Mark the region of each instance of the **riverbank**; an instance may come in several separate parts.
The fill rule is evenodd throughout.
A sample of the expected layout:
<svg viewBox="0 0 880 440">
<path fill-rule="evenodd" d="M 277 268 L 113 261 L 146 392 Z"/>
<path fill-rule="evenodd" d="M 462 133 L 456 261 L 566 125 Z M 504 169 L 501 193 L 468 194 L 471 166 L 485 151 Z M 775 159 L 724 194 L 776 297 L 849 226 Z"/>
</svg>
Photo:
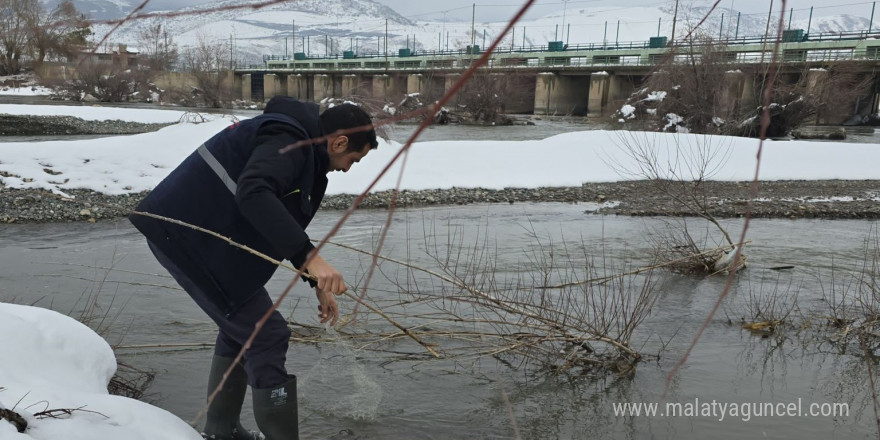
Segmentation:
<svg viewBox="0 0 880 440">
<path fill-rule="evenodd" d="M 79 117 L 50 115 L 52 116 L 16 115 L 0 114 L 0 136 L 35 136 L 58 135 L 89 135 L 93 134 L 114 135 L 136 134 L 152 132 L 167 126 L 172 125 L 177 122 L 157 123 L 146 123 L 118 120 L 85 120 Z"/>
<path fill-rule="evenodd" d="M 643 216 L 684 216 L 693 214 L 682 209 L 652 181 L 625 181 L 608 183 L 587 183 L 577 187 L 509 188 L 498 190 L 475 188 L 460 188 L 413 191 L 402 191 L 397 203 L 398 207 L 415 207 L 494 203 L 506 204 L 544 202 L 600 204 L 598 210 L 592 206 L 586 212 L 608 215 Z M 752 216 L 756 218 L 794 218 L 867 219 L 880 218 L 880 180 L 798 180 L 762 182 L 752 208 Z M 44 223 L 94 221 L 121 218 L 130 213 L 146 193 L 112 196 L 88 190 L 72 190 L 68 192 L 75 198 L 63 198 L 47 191 L 0 188 L 0 223 Z M 706 199 L 713 215 L 719 218 L 743 217 L 748 209 L 750 182 L 704 182 Z M 369 195 L 360 206 L 364 209 L 387 209 L 391 201 L 392 191 L 383 191 Z M 349 207 L 357 195 L 327 195 L 322 204 L 322 209 L 342 210 Z"/>
</svg>

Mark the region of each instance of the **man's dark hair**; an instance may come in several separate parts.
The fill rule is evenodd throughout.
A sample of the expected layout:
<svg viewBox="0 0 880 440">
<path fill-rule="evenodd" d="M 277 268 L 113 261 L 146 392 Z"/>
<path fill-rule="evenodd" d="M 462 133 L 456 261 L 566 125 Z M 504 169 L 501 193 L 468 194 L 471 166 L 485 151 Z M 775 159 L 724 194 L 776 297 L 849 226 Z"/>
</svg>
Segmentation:
<svg viewBox="0 0 880 440">
<path fill-rule="evenodd" d="M 369 115 L 361 108 L 356 105 L 346 103 L 329 108 L 320 115 L 321 124 L 325 135 L 330 135 L 339 130 L 343 130 L 371 125 L 372 121 Z M 375 129 L 370 128 L 359 131 L 346 134 L 349 139 L 347 151 L 361 151 L 365 145 L 369 144 L 370 149 L 376 149 L 378 145 Z"/>
</svg>

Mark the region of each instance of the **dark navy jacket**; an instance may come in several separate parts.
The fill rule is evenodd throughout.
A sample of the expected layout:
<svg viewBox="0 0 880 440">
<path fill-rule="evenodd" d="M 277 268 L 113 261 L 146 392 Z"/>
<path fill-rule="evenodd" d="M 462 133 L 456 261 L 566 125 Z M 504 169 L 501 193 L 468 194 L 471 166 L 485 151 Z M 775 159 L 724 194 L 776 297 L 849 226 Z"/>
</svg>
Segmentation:
<svg viewBox="0 0 880 440">
<path fill-rule="evenodd" d="M 263 115 L 234 124 L 211 138 L 204 145 L 233 181 L 235 195 L 198 151 L 192 153 L 141 202 L 137 210 L 175 219 L 213 231 L 278 260 L 287 259 L 300 268 L 308 253 L 314 248 L 304 230 L 318 209 L 327 185 L 326 171 L 329 165 L 326 143 L 307 145 L 279 155 L 279 149 L 294 142 L 323 136 L 317 105 L 300 102 L 288 97 L 275 97 L 267 105 Z M 139 230 L 194 281 L 226 314 L 231 314 L 269 280 L 276 269 L 275 265 L 206 233 L 133 213 L 129 219 Z"/>
</svg>

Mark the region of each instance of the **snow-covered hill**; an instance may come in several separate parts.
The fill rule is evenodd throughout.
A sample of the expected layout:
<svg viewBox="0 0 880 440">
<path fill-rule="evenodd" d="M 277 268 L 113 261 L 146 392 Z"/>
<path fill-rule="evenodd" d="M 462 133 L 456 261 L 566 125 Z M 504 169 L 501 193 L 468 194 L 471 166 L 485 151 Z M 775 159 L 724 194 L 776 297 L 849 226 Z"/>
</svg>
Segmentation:
<svg viewBox="0 0 880 440">
<path fill-rule="evenodd" d="M 209 7 L 222 10 L 173 17 L 157 17 L 134 21 L 116 30 L 108 41 L 139 47 L 141 30 L 149 26 L 164 25 L 176 43 L 183 49 L 197 46 L 201 40 L 213 45 L 234 46 L 236 59 L 246 64 L 260 63 L 264 55 L 291 55 L 295 52 L 307 52 L 310 56 L 339 55 L 350 49 L 364 56 L 385 51 L 386 21 L 388 32 L 387 50 L 391 54 L 406 46 L 417 51 L 444 49 L 461 49 L 474 42 L 484 48 L 505 28 L 506 22 L 477 23 L 473 35 L 470 22 L 413 21 L 372 0 L 301 0 L 285 2 L 256 10 L 248 8 L 223 10 L 227 6 L 253 4 L 253 0 L 224 0 L 215 3 L 182 9 L 180 11 L 202 11 Z M 650 7 L 574 7 L 518 24 L 513 34 L 506 37 L 501 46 L 546 45 L 548 41 L 562 41 L 571 44 L 643 42 L 656 35 L 667 36 L 672 34 L 673 12 L 670 6 Z M 767 14 L 740 14 L 736 10 L 718 8 L 700 27 L 709 36 L 743 37 L 764 35 L 768 28 Z M 809 29 L 811 33 L 863 30 L 868 28 L 868 18 L 848 15 L 820 17 L 795 17 L 786 27 Z M 708 13 L 708 7 L 694 7 L 679 11 L 675 34 L 680 39 Z M 111 29 L 109 25 L 96 25 L 94 29 L 98 40 Z M 779 19 L 774 16 L 768 27 L 772 35 Z M 129 0 L 112 0 L 121 5 Z"/>
</svg>

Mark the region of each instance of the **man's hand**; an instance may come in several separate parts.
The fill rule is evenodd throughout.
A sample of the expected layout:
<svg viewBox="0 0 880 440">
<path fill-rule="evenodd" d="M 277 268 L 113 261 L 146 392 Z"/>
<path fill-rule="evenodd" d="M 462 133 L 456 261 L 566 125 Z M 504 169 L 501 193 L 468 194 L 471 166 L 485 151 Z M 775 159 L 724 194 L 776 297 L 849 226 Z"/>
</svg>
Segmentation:
<svg viewBox="0 0 880 440">
<path fill-rule="evenodd" d="M 321 324 L 331 321 L 331 326 L 335 326 L 339 316 L 339 312 L 337 302 L 333 294 L 320 288 L 316 288 L 316 295 L 319 302 L 318 311 L 319 309 L 319 316 Z"/>
<path fill-rule="evenodd" d="M 347 291 L 347 287 L 341 274 L 331 265 L 327 262 L 319 255 L 315 255 L 306 268 L 309 275 L 315 277 L 317 284 L 317 289 L 325 291 L 332 294 L 339 295 Z"/>
</svg>

